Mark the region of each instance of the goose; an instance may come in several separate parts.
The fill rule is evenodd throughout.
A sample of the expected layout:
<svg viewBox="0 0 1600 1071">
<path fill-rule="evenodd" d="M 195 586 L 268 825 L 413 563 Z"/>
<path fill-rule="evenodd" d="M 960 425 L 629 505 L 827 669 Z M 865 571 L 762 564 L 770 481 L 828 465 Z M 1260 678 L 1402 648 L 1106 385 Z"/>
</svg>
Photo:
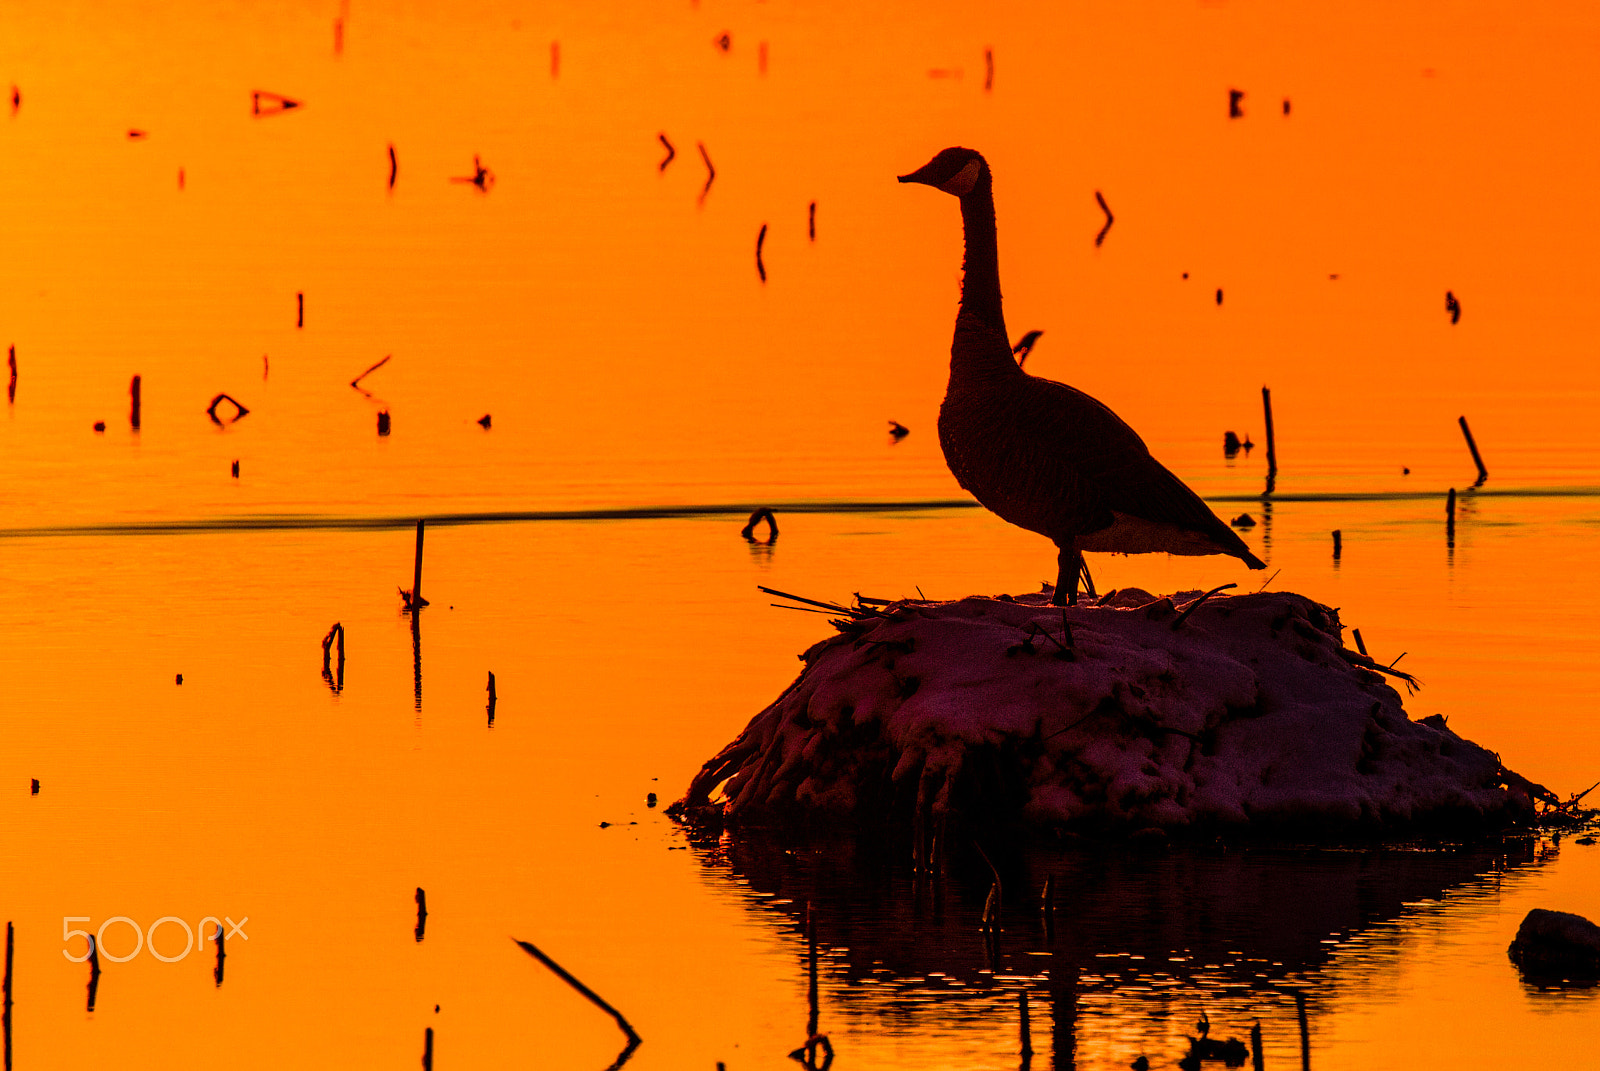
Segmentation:
<svg viewBox="0 0 1600 1071">
<path fill-rule="evenodd" d="M 952 475 L 984 506 L 1009 522 L 1047 537 L 1058 546 L 1058 578 L 1052 602 L 1057 605 L 1076 604 L 1080 574 L 1088 581 L 1087 594 L 1095 595 L 1083 560 L 1084 551 L 1121 553 L 1224 554 L 1240 558 L 1250 569 L 1265 569 L 1265 564 L 1175 475 L 1153 458 L 1139 435 L 1104 404 L 1075 388 L 1026 373 L 1014 358 L 1002 314 L 992 177 L 985 159 L 974 150 L 952 146 L 898 181 L 928 185 L 959 198 L 965 234 L 962 294 L 952 343 L 949 384 L 937 419 L 940 443 Z"/>
</svg>

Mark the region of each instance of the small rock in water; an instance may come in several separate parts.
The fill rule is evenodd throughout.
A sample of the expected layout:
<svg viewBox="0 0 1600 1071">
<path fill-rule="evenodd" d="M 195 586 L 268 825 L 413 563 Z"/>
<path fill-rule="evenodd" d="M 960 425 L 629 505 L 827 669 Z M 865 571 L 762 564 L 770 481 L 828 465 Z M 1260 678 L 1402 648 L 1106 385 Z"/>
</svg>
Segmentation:
<svg viewBox="0 0 1600 1071">
<path fill-rule="evenodd" d="M 1247 528 L 1254 527 L 1256 523 L 1252 516 L 1247 513 L 1243 513 L 1230 521 L 1231 525 L 1238 528 Z"/>
<path fill-rule="evenodd" d="M 183 683 L 183 673 L 177 673 L 175 679 L 175 683 L 181 686 Z"/>
<path fill-rule="evenodd" d="M 599 828 L 605 829 L 611 827 L 611 822 L 602 820 L 599 824 Z"/>
<path fill-rule="evenodd" d="M 40 781 L 37 779 L 31 779 L 31 795 L 38 795 L 40 791 Z"/>
<path fill-rule="evenodd" d="M 96 421 L 93 426 L 93 430 L 98 433 L 104 433 L 106 426 L 104 421 Z"/>
<path fill-rule="evenodd" d="M 1578 976 L 1586 978 L 1600 977 L 1600 927 L 1578 914 L 1534 908 L 1526 915 L 1514 940 L 1508 948 L 1508 956 L 1525 974 L 1537 976 Z"/>
<path fill-rule="evenodd" d="M 647 806 L 653 808 L 657 805 L 658 800 L 656 792 L 649 792 L 647 795 Z"/>
</svg>

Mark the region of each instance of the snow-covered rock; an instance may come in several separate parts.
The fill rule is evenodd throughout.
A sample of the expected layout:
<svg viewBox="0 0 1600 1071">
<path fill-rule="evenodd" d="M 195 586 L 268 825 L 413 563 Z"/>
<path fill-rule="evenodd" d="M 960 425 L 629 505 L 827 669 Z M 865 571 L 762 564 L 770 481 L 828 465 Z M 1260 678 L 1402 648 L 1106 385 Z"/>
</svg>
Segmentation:
<svg viewBox="0 0 1600 1071">
<path fill-rule="evenodd" d="M 1509 957 L 1526 973 L 1533 976 L 1570 975 L 1592 978 L 1600 974 L 1600 926 L 1578 914 L 1534 908 L 1528 912 L 1508 950 Z"/>
<path fill-rule="evenodd" d="M 1504 769 L 1495 754 L 1454 734 L 1440 717 L 1410 721 L 1399 695 L 1366 657 L 1344 649 L 1336 612 L 1297 594 L 1273 592 L 1210 598 L 1183 617 L 1198 592 L 1159 598 L 1128 588 L 1097 603 L 1053 608 L 1045 595 L 896 603 L 835 624 L 841 633 L 810 648 L 800 677 L 697 775 L 675 812 L 695 823 L 768 824 L 803 819 L 937 823 L 947 817 L 1093 830 L 1232 827 L 1300 834 L 1381 834 L 1502 824 L 1532 815 L 1537 787 Z"/>
</svg>

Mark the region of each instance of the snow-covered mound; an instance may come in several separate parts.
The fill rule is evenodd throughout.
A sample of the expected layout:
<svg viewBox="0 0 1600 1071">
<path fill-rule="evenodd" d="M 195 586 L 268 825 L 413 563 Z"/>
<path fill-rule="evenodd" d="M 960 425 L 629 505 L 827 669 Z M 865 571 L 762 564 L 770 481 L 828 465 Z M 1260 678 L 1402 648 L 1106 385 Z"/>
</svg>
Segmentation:
<svg viewBox="0 0 1600 1071">
<path fill-rule="evenodd" d="M 1240 827 L 1300 835 L 1379 834 L 1502 824 L 1533 815 L 1532 796 L 1549 794 L 1503 768 L 1495 754 L 1452 733 L 1438 715 L 1417 723 L 1406 716 L 1400 696 L 1366 657 L 1343 648 L 1337 612 L 1296 594 L 1274 592 L 1208 599 L 1184 615 L 1199 593 L 1160 598 L 1128 588 L 1093 605 L 1051 607 L 1047 595 L 896 603 L 834 624 L 842 633 L 809 649 L 799 678 L 696 776 L 675 812 L 694 823 L 762 824 L 805 819 L 938 823 L 947 818 L 1090 829 Z"/>
</svg>

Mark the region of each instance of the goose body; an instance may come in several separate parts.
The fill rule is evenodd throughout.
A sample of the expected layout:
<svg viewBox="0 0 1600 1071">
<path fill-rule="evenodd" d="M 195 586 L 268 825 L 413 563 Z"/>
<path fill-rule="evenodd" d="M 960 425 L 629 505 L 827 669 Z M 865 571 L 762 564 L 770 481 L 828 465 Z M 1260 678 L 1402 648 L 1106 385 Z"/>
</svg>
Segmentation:
<svg viewBox="0 0 1600 1071">
<path fill-rule="evenodd" d="M 1105 405 L 1075 388 L 1026 373 L 1014 359 L 1001 311 L 991 176 L 986 162 L 974 150 L 951 148 L 900 181 L 929 184 L 960 198 L 966 242 L 962 298 L 952 346 L 949 386 L 939 414 L 938 433 L 947 463 L 960 484 L 985 506 L 1009 522 L 1048 537 L 1059 547 L 1058 603 L 1075 602 L 1083 552 L 1225 554 L 1240 558 L 1252 569 L 1265 566 L 1184 482 L 1155 460 L 1138 434 Z"/>
</svg>

